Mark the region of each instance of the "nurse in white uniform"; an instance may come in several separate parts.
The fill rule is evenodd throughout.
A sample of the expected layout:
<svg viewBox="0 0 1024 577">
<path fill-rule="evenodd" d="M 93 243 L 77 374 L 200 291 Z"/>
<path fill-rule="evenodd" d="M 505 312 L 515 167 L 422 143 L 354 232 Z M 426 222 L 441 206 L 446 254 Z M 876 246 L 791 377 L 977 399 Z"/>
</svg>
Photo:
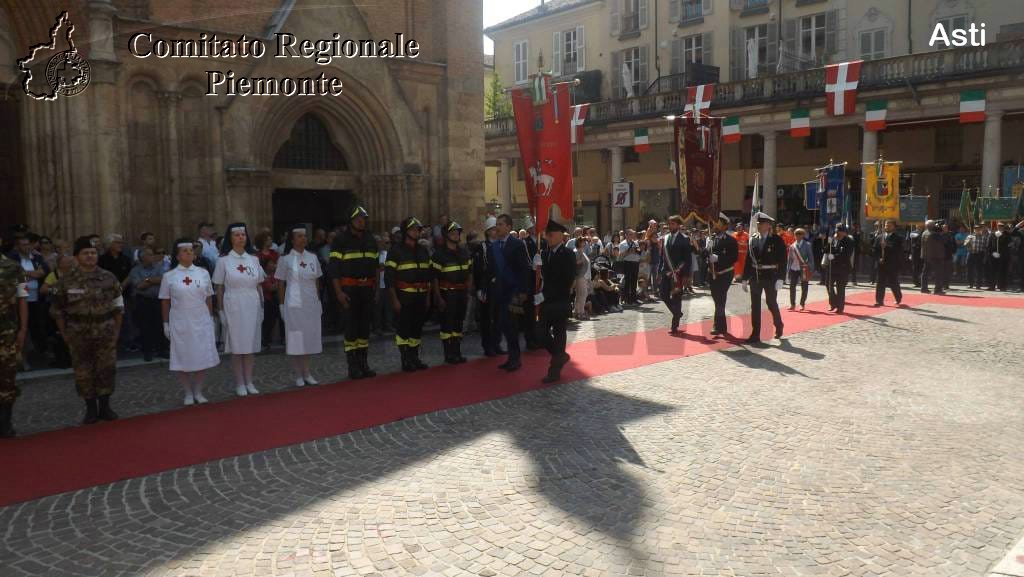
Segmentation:
<svg viewBox="0 0 1024 577">
<path fill-rule="evenodd" d="M 295 385 L 299 387 L 319 384 L 311 375 L 309 367 L 309 355 L 322 353 L 321 326 L 322 307 L 319 297 L 319 278 L 323 275 L 317 255 L 306 251 L 308 239 L 305 227 L 296 227 L 289 232 L 284 254 L 278 261 L 275 276 L 280 282 L 278 286 L 281 317 L 285 322 L 286 344 L 286 353 L 290 356 L 296 377 Z"/>
<path fill-rule="evenodd" d="M 202 390 L 205 370 L 218 365 L 220 361 L 216 346 L 212 310 L 213 285 L 208 272 L 204 268 L 193 265 L 195 256 L 192 239 L 183 238 L 176 241 L 172 262 L 173 268 L 162 276 L 159 294 L 161 301 L 164 333 L 170 342 L 170 370 L 176 372 L 185 393 L 184 404 L 188 406 L 196 403 L 203 404 L 207 402 Z"/>
<path fill-rule="evenodd" d="M 242 396 L 259 394 L 253 382 L 254 354 L 261 350 L 261 325 L 263 317 L 263 301 L 259 285 L 266 279 L 264 271 L 256 256 L 244 223 L 235 223 L 228 227 L 212 279 L 215 286 L 221 324 L 226 327 L 224 352 L 232 354 L 232 367 L 235 378 L 237 395 Z"/>
</svg>

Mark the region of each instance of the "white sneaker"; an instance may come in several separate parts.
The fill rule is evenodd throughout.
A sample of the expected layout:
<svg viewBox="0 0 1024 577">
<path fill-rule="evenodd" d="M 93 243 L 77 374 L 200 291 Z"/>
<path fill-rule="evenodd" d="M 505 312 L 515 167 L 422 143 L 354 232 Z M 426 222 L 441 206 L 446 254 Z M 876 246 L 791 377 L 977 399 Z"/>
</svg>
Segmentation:
<svg viewBox="0 0 1024 577">
<path fill-rule="evenodd" d="M 242 385 L 237 385 L 236 388 L 236 395 L 240 397 L 244 397 L 248 394 L 246 386 Z"/>
<path fill-rule="evenodd" d="M 259 392 L 256 388 L 253 383 L 249 383 L 246 385 L 246 389 L 248 393 L 248 394 L 253 395 L 259 394 Z"/>
<path fill-rule="evenodd" d="M 195 393 L 194 397 L 197 404 L 204 404 L 208 403 L 208 399 L 200 392 L 199 393 Z"/>
<path fill-rule="evenodd" d="M 195 404 L 195 399 L 192 393 L 186 393 L 184 399 L 184 405 L 187 406 L 191 406 Z"/>
<path fill-rule="evenodd" d="M 303 378 L 296 378 L 295 382 L 295 386 L 298 387 L 304 387 L 306 383 Z"/>
<path fill-rule="evenodd" d="M 317 385 L 320 383 L 311 376 L 304 376 L 303 379 L 307 385 Z"/>
</svg>

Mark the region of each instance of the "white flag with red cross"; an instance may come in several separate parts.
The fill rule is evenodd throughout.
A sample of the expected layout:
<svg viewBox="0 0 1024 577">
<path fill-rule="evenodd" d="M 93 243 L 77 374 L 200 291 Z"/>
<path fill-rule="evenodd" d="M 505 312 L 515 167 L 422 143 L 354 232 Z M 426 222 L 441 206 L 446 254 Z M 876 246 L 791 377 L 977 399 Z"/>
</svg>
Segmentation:
<svg viewBox="0 0 1024 577">
<path fill-rule="evenodd" d="M 828 65 L 826 67 L 826 107 L 829 115 L 840 116 L 854 112 L 856 105 L 856 95 L 861 67 L 863 60 Z"/>
<path fill-rule="evenodd" d="M 702 115 L 706 115 L 713 97 L 715 84 L 703 84 L 701 85 L 688 87 L 687 91 L 687 103 L 685 106 L 684 111 L 698 121 Z"/>
<path fill-rule="evenodd" d="M 584 125 L 589 106 L 589 104 L 581 104 L 572 106 L 573 111 L 571 141 L 572 144 L 582 144 L 584 137 Z"/>
</svg>

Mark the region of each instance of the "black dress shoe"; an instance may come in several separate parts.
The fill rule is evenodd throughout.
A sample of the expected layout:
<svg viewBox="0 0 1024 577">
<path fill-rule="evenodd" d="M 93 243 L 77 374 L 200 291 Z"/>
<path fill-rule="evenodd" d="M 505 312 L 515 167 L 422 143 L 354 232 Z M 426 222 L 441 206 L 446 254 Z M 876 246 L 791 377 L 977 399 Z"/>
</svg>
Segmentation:
<svg viewBox="0 0 1024 577">
<path fill-rule="evenodd" d="M 505 363 L 499 364 L 497 368 L 505 370 L 512 364 L 511 361 L 506 361 Z"/>
<path fill-rule="evenodd" d="M 521 362 L 517 361 L 513 363 L 508 363 L 507 366 L 501 367 L 508 372 L 513 372 L 521 368 Z"/>
<path fill-rule="evenodd" d="M 712 329 L 710 332 L 711 335 L 716 336 L 722 334 L 718 329 Z"/>
<path fill-rule="evenodd" d="M 776 329 L 775 334 L 775 339 L 781 339 L 783 335 L 783 327 L 780 327 Z"/>
<path fill-rule="evenodd" d="M 757 336 L 752 335 L 743 341 L 748 344 L 756 344 L 761 342 L 760 338 Z"/>
<path fill-rule="evenodd" d="M 542 379 L 542 383 L 547 384 L 555 383 L 561 379 L 560 374 L 560 367 L 551 367 L 546 375 Z"/>
</svg>

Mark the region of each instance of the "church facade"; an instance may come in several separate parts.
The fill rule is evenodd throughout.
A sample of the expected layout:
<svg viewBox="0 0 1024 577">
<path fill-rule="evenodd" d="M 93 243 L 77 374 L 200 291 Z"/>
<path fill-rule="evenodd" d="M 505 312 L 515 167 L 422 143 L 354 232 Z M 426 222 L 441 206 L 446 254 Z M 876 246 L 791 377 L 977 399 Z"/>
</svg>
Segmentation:
<svg viewBox="0 0 1024 577">
<path fill-rule="evenodd" d="M 0 181 L 5 207 L 0 225 L 27 223 L 32 230 L 63 238 L 90 233 L 121 233 L 132 239 L 148 230 L 167 243 L 179 234 L 194 235 L 197 223 L 209 221 L 221 227 L 235 220 L 281 232 L 297 222 L 325 228 L 344 222 L 353 203 L 367 206 L 375 230 L 384 230 L 410 214 L 428 222 L 444 214 L 466 221 L 480 220 L 485 209 L 479 201 L 483 180 L 483 81 L 481 3 L 473 0 L 402 0 L 367 5 L 346 0 L 275 0 L 203 2 L 157 2 L 153 0 L 80 0 L 69 5 L 46 0 L 0 0 Z M 353 39 L 393 39 L 398 32 L 419 43 L 418 58 L 335 58 L 327 65 L 310 58 L 140 58 L 129 51 L 130 39 L 139 32 L 169 41 L 207 36 L 261 38 L 272 51 L 277 32 L 305 39 L 330 39 L 336 34 Z M 16 63 L 32 45 L 46 41 L 56 18 L 66 8 L 74 25 L 75 47 L 90 64 L 90 84 L 81 94 L 47 102 L 26 96 Z M 209 71 L 233 72 L 236 77 L 289 78 L 337 77 L 345 85 L 341 96 L 209 96 Z"/>
</svg>

